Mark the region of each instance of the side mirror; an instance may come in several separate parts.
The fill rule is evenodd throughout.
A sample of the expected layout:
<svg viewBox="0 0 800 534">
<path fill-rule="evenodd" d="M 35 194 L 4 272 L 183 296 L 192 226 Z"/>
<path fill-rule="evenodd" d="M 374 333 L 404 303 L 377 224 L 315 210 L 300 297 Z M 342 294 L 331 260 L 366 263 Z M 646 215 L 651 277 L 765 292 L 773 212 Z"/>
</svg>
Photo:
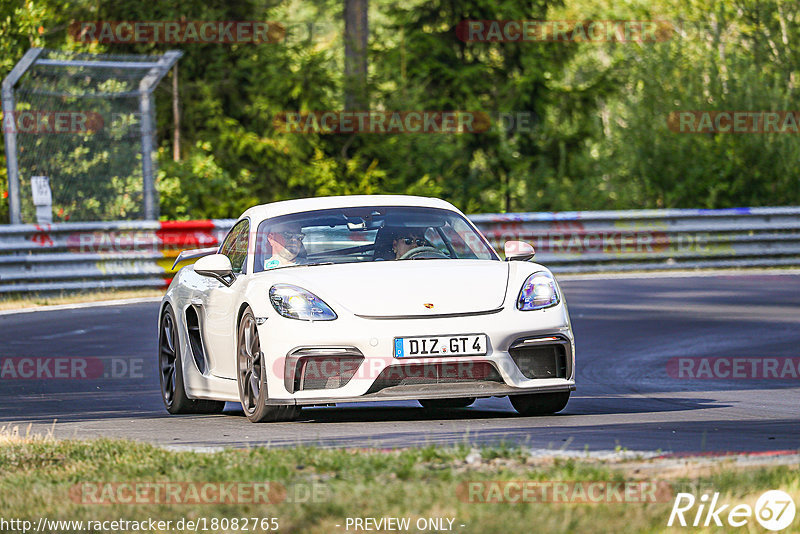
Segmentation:
<svg viewBox="0 0 800 534">
<path fill-rule="evenodd" d="M 213 254 L 199 259 L 194 265 L 194 270 L 197 274 L 214 278 L 218 280 L 229 287 L 234 281 L 234 276 L 231 263 L 229 258 L 222 254 Z"/>
<path fill-rule="evenodd" d="M 504 247 L 505 257 L 506 261 L 526 261 L 531 259 L 535 256 L 535 251 L 533 246 L 526 242 L 520 241 L 506 241 Z"/>
</svg>

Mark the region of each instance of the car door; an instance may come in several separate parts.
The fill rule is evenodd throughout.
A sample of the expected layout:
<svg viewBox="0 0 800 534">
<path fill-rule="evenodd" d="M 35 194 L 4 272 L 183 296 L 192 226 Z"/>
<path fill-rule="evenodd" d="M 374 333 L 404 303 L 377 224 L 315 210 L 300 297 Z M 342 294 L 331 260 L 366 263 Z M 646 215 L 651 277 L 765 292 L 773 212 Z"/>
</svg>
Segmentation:
<svg viewBox="0 0 800 534">
<path fill-rule="evenodd" d="M 230 287 L 216 280 L 201 297 L 204 319 L 204 340 L 208 350 L 209 372 L 215 376 L 236 379 L 236 347 L 237 329 L 236 320 L 239 294 L 245 282 L 250 230 L 250 221 L 244 218 L 234 226 L 225 239 L 219 251 L 230 259 L 235 277 L 234 281 Z"/>
</svg>

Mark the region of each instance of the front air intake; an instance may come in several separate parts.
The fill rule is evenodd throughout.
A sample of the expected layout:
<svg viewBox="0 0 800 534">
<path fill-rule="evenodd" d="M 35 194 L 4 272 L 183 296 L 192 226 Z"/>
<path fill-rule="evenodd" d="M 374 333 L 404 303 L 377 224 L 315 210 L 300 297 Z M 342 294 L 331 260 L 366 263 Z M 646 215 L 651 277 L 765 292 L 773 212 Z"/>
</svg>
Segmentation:
<svg viewBox="0 0 800 534">
<path fill-rule="evenodd" d="M 559 337 L 550 337 L 548 338 L 536 338 L 519 340 L 510 347 L 509 354 L 523 375 L 529 379 L 564 378 L 569 378 L 571 374 L 571 345 L 566 339 Z"/>
<path fill-rule="evenodd" d="M 191 353 L 198 369 L 201 374 L 205 374 L 207 369 L 204 344 L 202 338 L 199 317 L 195 306 L 191 306 L 186 309 L 186 320 L 189 344 Z"/>
<path fill-rule="evenodd" d="M 435 363 L 420 363 L 400 365 L 395 365 L 385 368 L 379 375 L 367 393 L 373 393 L 390 387 L 419 385 L 488 382 L 494 382 L 503 383 L 502 378 L 494 366 L 489 362 L 459 361 L 455 360 L 451 362 Z"/>
<path fill-rule="evenodd" d="M 357 349 L 353 347 L 307 347 L 293 350 L 286 357 L 284 383 L 288 393 L 309 390 L 318 390 L 337 389 L 345 386 L 355 375 L 364 360 L 363 354 Z"/>
</svg>

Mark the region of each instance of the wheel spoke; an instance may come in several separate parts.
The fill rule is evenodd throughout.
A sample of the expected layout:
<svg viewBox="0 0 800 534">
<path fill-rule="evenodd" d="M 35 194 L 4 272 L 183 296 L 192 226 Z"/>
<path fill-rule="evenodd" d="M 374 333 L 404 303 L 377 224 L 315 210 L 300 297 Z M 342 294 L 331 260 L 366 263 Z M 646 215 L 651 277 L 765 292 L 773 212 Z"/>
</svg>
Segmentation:
<svg viewBox="0 0 800 534">
<path fill-rule="evenodd" d="M 168 401 L 172 399 L 174 394 L 175 378 L 175 370 L 173 366 L 172 371 L 166 375 L 164 383 L 164 392 L 165 396 Z"/>
<path fill-rule="evenodd" d="M 246 371 L 241 379 L 242 381 L 243 393 L 243 397 L 246 402 L 248 410 L 252 405 L 250 401 L 251 397 L 250 382 L 249 378 L 251 373 L 250 371 Z"/>
<path fill-rule="evenodd" d="M 163 355 L 164 354 L 174 357 L 175 355 L 174 349 L 168 344 L 166 343 L 162 343 L 161 347 L 161 351 Z"/>
<path fill-rule="evenodd" d="M 252 355 L 252 332 L 250 323 L 249 318 L 245 324 L 244 329 L 244 345 L 248 351 L 248 355 Z"/>
<path fill-rule="evenodd" d="M 175 350 L 175 344 L 173 324 L 171 317 L 168 315 L 165 321 L 165 328 L 164 337 L 170 353 L 174 354 Z"/>
<path fill-rule="evenodd" d="M 251 374 L 249 378 L 249 386 L 252 396 L 253 404 L 254 406 L 258 399 L 259 387 L 259 382 L 255 374 Z"/>
<path fill-rule="evenodd" d="M 255 360 L 257 358 L 260 351 L 259 341 L 258 336 L 256 332 L 251 332 L 251 342 L 249 346 L 249 351 L 252 355 Z"/>
</svg>

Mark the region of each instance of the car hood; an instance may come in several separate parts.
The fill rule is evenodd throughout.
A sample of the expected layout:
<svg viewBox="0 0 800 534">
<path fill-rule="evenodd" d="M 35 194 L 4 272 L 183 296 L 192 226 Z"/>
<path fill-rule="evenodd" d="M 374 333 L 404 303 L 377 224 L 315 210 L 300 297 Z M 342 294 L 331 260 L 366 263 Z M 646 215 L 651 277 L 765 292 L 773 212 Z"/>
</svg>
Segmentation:
<svg viewBox="0 0 800 534">
<path fill-rule="evenodd" d="M 501 308 L 505 299 L 509 273 L 508 263 L 488 260 L 410 260 L 330 265 L 282 269 L 280 273 L 281 282 L 293 283 L 313 292 L 336 310 L 341 307 L 356 315 L 379 317 L 416 316 L 482 312 Z"/>
</svg>

